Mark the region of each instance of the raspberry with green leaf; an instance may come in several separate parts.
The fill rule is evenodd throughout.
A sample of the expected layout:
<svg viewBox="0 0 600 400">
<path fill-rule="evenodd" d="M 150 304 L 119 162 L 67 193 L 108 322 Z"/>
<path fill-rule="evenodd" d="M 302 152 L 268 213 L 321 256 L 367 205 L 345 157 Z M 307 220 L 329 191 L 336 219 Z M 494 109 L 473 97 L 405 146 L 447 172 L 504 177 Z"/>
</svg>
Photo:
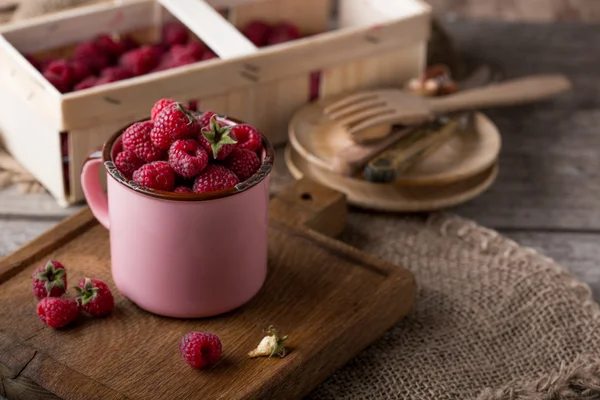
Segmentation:
<svg viewBox="0 0 600 400">
<path fill-rule="evenodd" d="M 199 142 L 205 149 L 209 155 L 210 158 L 218 160 L 224 160 L 234 149 L 237 143 L 237 139 L 234 133 L 232 132 L 233 126 L 226 125 L 219 122 L 216 115 L 213 115 L 210 120 L 209 126 L 202 128 L 199 138 Z"/>
<path fill-rule="evenodd" d="M 110 289 L 104 282 L 98 279 L 88 278 L 83 278 L 75 288 L 78 294 L 77 300 L 80 302 L 82 308 L 92 316 L 99 317 L 109 314 L 114 308 L 114 299 Z"/>
<path fill-rule="evenodd" d="M 65 268 L 62 263 L 52 260 L 37 268 L 33 274 L 33 291 L 34 295 L 38 300 L 46 297 L 59 297 L 65 293 L 67 285 L 67 273 Z"/>
</svg>

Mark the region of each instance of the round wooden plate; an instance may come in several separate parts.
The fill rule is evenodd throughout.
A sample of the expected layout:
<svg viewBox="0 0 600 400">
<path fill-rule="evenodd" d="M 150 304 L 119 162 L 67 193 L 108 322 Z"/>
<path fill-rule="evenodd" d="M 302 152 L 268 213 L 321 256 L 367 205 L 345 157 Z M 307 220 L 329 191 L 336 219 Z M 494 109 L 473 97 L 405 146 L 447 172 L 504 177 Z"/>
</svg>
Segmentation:
<svg viewBox="0 0 600 400">
<path fill-rule="evenodd" d="M 412 212 L 431 211 L 454 206 L 467 201 L 477 196 L 487 189 L 496 179 L 498 172 L 498 167 L 496 163 L 479 173 L 466 179 L 453 183 L 430 186 L 402 186 L 391 184 L 379 184 L 352 177 L 345 177 L 331 172 L 309 161 L 297 152 L 289 143 L 285 150 L 285 159 L 287 166 L 294 178 L 300 179 L 305 176 L 331 188 L 346 194 L 349 203 L 359 207 L 383 211 L 404 212 Z"/>
<path fill-rule="evenodd" d="M 434 153 L 410 167 L 395 184 L 403 186 L 428 186 L 456 182 L 478 174 L 489 169 L 495 162 L 501 149 L 501 139 L 498 129 L 487 117 L 480 113 L 475 113 L 468 128 L 456 133 Z M 296 151 L 309 162 L 318 166 L 322 169 L 331 171 L 332 158 L 337 152 L 353 143 L 342 126 L 331 121 L 323 113 L 323 109 L 331 100 L 325 100 L 306 105 L 298 110 L 292 118 L 289 127 L 289 134 L 290 142 Z"/>
</svg>

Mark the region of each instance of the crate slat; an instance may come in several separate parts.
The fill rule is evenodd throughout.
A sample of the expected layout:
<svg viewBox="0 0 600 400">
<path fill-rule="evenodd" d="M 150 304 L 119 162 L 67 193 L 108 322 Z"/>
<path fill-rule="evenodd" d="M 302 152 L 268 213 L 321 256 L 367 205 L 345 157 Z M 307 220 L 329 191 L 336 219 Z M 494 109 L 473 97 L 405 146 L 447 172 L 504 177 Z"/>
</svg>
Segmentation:
<svg viewBox="0 0 600 400">
<path fill-rule="evenodd" d="M 25 100 L 25 101 L 31 109 L 30 112 L 34 112 L 44 117 L 51 126 L 56 130 L 60 130 L 60 117 L 62 100 L 59 92 L 0 34 L 0 80 L 4 87 L 12 89 L 15 94 Z"/>
<path fill-rule="evenodd" d="M 3 85 L 3 88 L 0 92 L 0 110 L 10 110 L 10 112 L 2 112 L 0 120 L 0 130 L 3 134 L 3 144 L 15 159 L 25 168 L 32 172 L 37 180 L 48 190 L 61 206 L 65 206 L 69 203 L 66 197 L 63 177 L 60 138 L 59 132 L 42 116 L 37 115 L 28 102 L 12 90 Z"/>
<path fill-rule="evenodd" d="M 274 145 L 284 144 L 287 140 L 288 128 L 289 121 L 294 111 L 309 100 L 309 74 L 302 74 L 295 77 L 268 83 L 256 88 L 255 115 L 254 123 L 266 134 L 267 134 Z"/>
<path fill-rule="evenodd" d="M 347 63 L 342 66 L 328 68 L 322 72 L 320 91 L 324 97 L 353 92 L 357 90 L 387 87 L 400 87 L 408 80 L 419 76 L 425 65 L 425 45 L 415 45 L 401 51 L 393 50 L 362 60 Z M 408 59 L 417 59 L 421 62 L 407 62 Z"/>
<path fill-rule="evenodd" d="M 233 25 L 211 6 L 203 0 L 158 0 L 160 3 L 182 22 L 199 38 L 203 41 L 222 59 L 228 59 L 248 55 L 257 52 L 257 47 L 238 31 Z"/>
<path fill-rule="evenodd" d="M 27 53 L 36 53 L 48 49 L 56 48 L 83 41 L 90 40 L 100 33 L 124 33 L 141 29 L 148 26 L 154 11 L 154 3 L 147 0 L 129 0 L 116 8 L 114 4 L 106 3 L 62 12 L 45 18 L 41 21 L 25 22 L 14 27 L 9 27 L 2 33 L 19 51 Z"/>
</svg>

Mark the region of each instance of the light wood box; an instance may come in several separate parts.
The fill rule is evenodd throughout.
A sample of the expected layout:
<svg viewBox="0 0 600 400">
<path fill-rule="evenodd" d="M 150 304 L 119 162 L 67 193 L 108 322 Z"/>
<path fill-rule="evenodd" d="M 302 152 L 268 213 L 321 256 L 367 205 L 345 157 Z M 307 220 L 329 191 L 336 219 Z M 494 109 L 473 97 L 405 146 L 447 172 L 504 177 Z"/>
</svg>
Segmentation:
<svg viewBox="0 0 600 400">
<path fill-rule="evenodd" d="M 340 0 L 337 5 L 336 29 L 331 29 L 332 3 L 328 0 L 213 0 L 210 5 L 226 13 L 207 12 L 205 3 L 199 0 L 162 0 L 163 5 L 151 0 L 129 0 L 80 8 L 9 26 L 0 32 L 0 130 L 4 144 L 10 153 L 45 186 L 61 205 L 66 206 L 84 200 L 79 178 L 85 157 L 118 129 L 133 121 L 147 117 L 154 102 L 160 98 L 171 97 L 183 102 L 197 100 L 200 108 L 230 115 L 255 125 L 275 144 L 286 142 L 288 122 L 293 111 L 309 100 L 311 73 L 320 73 L 320 97 L 366 88 L 401 85 L 407 80 L 418 75 L 425 65 L 427 41 L 430 31 L 430 7 L 420 0 Z M 61 95 L 20 53 L 42 54 L 54 51 L 68 52 L 77 43 L 107 32 L 118 34 L 133 33 L 144 40 L 157 39 L 162 23 L 177 16 L 189 29 L 212 48 L 220 58 Z M 257 49 L 237 29 L 255 17 L 274 21 L 291 20 L 310 36 L 288 43 Z"/>
</svg>

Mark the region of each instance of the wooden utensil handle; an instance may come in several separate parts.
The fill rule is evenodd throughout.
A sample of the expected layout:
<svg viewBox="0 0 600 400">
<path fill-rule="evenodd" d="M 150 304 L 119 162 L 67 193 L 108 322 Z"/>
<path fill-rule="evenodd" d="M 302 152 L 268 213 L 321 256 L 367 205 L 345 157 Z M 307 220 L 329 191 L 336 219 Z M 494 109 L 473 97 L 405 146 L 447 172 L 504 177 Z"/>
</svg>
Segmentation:
<svg viewBox="0 0 600 400">
<path fill-rule="evenodd" d="M 361 169 L 368 161 L 405 136 L 411 130 L 410 128 L 396 131 L 379 141 L 365 144 L 357 144 L 351 145 L 339 151 L 334 157 L 332 161 L 332 170 L 337 173 L 347 176 L 351 176 L 357 171 Z"/>
<path fill-rule="evenodd" d="M 429 100 L 432 112 L 443 113 L 457 111 L 463 111 L 491 107 L 509 106 L 546 99 L 554 96 L 570 89 L 571 85 L 568 79 L 562 75 L 539 75 L 511 80 L 496 84 L 489 85 L 481 88 L 473 89 L 447 96 Z"/>
</svg>

